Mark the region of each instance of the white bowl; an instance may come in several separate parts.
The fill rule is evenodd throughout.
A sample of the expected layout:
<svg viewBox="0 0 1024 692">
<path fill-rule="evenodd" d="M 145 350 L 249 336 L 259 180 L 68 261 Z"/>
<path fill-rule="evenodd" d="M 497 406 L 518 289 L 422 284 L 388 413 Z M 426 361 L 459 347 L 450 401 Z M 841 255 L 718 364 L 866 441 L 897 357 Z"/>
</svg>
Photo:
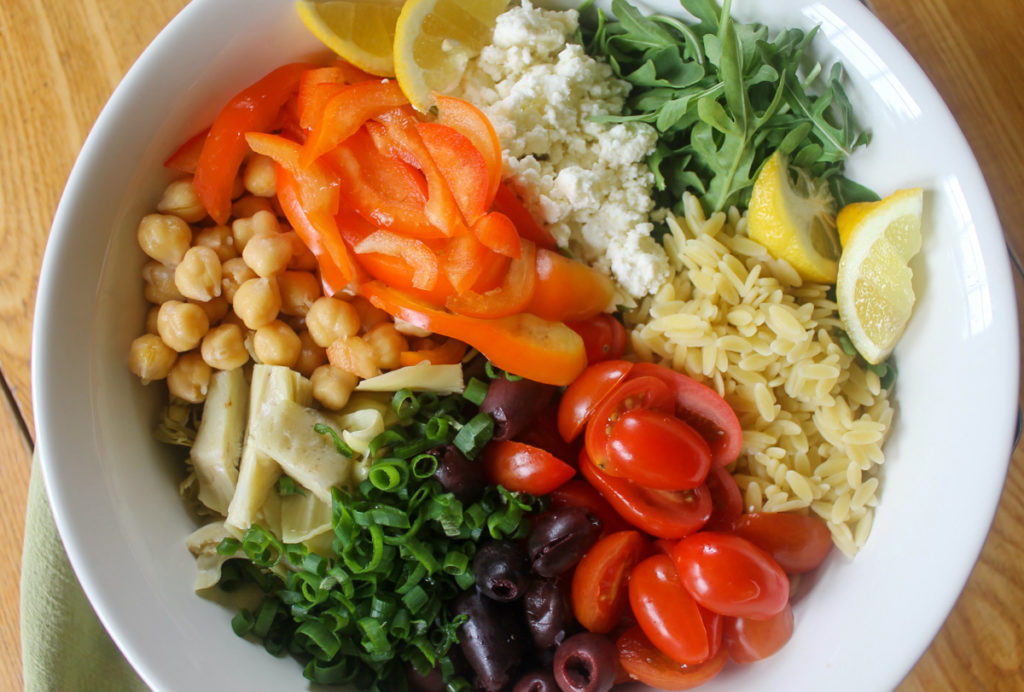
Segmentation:
<svg viewBox="0 0 1024 692">
<path fill-rule="evenodd" d="M 145 323 L 139 271 L 144 259 L 135 242 L 136 221 L 153 206 L 168 177 L 161 162 L 184 138 L 207 126 L 226 98 L 278 65 L 320 50 L 298 21 L 291 0 L 194 0 L 152 43 L 114 93 L 82 149 L 60 204 L 44 260 L 37 305 L 32 360 L 39 453 L 56 521 L 79 579 L 103 623 L 142 677 L 156 690 L 298 689 L 307 686 L 297 662 L 269 657 L 262 648 L 232 635 L 228 611 L 192 593 L 194 563 L 182 540 L 195 528 L 175 491 L 181 467 L 150 435 L 159 403 L 155 388 L 142 388 L 125 366 L 128 345 Z M 783 651 L 763 663 L 727 669 L 706 690 L 888 690 L 898 684 L 940 628 L 977 559 L 999 498 L 1014 438 L 1019 360 L 1014 296 L 1000 227 L 977 164 L 947 108 L 915 63 L 873 16 L 854 0 L 736 0 L 736 13 L 777 26 L 823 26 L 815 45 L 817 56 L 841 59 L 849 70 L 851 98 L 875 139 L 850 162 L 850 176 L 882 191 L 915 185 L 927 189 L 924 250 L 916 265 L 917 308 L 898 350 L 897 419 L 889 442 L 881 500 L 872 537 L 855 561 L 832 557 L 813 589 L 796 607 L 796 633 Z M 676 2 L 646 2 L 660 11 L 678 11 Z"/>
</svg>

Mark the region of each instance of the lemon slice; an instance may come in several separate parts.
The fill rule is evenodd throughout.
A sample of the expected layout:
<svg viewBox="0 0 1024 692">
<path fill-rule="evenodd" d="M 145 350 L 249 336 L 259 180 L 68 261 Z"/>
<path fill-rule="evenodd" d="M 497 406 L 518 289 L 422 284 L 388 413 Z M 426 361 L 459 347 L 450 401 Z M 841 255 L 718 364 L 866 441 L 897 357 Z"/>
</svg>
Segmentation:
<svg viewBox="0 0 1024 692">
<path fill-rule="evenodd" d="M 878 202 L 851 204 L 841 210 L 837 218 L 837 225 L 843 246 L 838 272 L 836 291 L 839 313 L 854 346 L 869 363 L 880 363 L 889 355 L 904 331 L 915 302 L 909 261 L 921 248 L 921 222 L 923 206 L 923 191 L 919 188 L 898 191 Z"/>
<path fill-rule="evenodd" d="M 403 0 L 329 0 L 318 2 L 303 0 L 296 3 L 297 11 L 302 22 L 319 40 L 345 60 L 366 72 L 380 76 L 394 76 L 393 50 L 396 24 L 403 5 Z"/>
<path fill-rule="evenodd" d="M 764 245 L 773 256 L 785 260 L 806 280 L 829 283 L 835 282 L 838 267 L 839 243 L 835 233 L 832 197 L 825 182 L 812 180 L 800 170 L 797 186 L 791 181 L 786 158 L 777 151 L 767 160 L 755 180 L 748 210 L 748 233 L 750 238 Z"/>
<path fill-rule="evenodd" d="M 396 78 L 403 92 L 417 110 L 424 112 L 434 105 L 432 91 L 445 92 L 455 87 L 462 76 L 469 60 L 480 52 L 490 41 L 495 19 L 506 7 L 508 0 L 407 0 L 396 24 L 394 47 L 394 61 Z"/>
</svg>

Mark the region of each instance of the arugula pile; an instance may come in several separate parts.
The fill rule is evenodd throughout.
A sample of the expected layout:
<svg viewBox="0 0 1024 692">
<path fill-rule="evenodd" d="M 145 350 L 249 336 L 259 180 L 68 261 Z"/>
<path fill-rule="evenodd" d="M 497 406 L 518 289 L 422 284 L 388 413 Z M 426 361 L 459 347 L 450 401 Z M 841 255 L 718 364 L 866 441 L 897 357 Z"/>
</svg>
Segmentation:
<svg viewBox="0 0 1024 692">
<path fill-rule="evenodd" d="M 606 122 L 644 121 L 655 125 L 660 137 L 656 150 L 648 159 L 663 206 L 679 205 L 684 190 L 696 193 L 707 212 L 747 206 L 755 176 L 765 160 L 778 150 L 813 177 L 827 181 L 838 204 L 878 198 L 873 192 L 842 176 L 844 161 L 856 147 L 869 142 L 870 134 L 855 127 L 850 102 L 842 86 L 843 67 L 833 64 L 819 94 L 812 93 L 823 71 L 819 62 L 804 71 L 807 49 L 816 32 L 790 28 L 771 37 L 766 25 L 734 22 L 730 14 L 731 0 L 720 7 L 716 0 L 679 0 L 683 8 L 698 21 L 690 23 L 665 15 L 644 15 L 624 0 L 613 0 L 611 7 L 617 21 L 608 20 L 602 11 L 589 12 L 585 3 L 580 39 L 589 55 L 606 59 L 616 74 L 633 86 L 623 115 L 601 117 Z"/>
</svg>

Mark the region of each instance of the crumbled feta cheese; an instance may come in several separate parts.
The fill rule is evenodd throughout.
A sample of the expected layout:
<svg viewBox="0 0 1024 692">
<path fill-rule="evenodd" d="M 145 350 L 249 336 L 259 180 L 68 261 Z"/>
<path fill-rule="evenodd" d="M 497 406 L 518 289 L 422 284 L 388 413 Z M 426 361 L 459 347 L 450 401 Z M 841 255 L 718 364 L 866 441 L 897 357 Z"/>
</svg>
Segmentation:
<svg viewBox="0 0 1024 692">
<path fill-rule="evenodd" d="M 602 123 L 591 121 L 592 116 L 620 113 L 630 85 L 614 77 L 609 66 L 588 56 L 580 45 L 569 42 L 578 29 L 578 12 L 538 9 L 525 0 L 497 18 L 492 43 L 471 63 L 460 87 L 461 96 L 480 106 L 491 120 L 502 143 L 504 175 L 511 179 L 533 213 L 548 226 L 559 246 L 610 275 L 632 299 L 655 293 L 670 276 L 669 262 L 662 247 L 650 237 L 653 177 L 644 160 L 656 145 L 656 130 L 646 123 Z"/>
</svg>

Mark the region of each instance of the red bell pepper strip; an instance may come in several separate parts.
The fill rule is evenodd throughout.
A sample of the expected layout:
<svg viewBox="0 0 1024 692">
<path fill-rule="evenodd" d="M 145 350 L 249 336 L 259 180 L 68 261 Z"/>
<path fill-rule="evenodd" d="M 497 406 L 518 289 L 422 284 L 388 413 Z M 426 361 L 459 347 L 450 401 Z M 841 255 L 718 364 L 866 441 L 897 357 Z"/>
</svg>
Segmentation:
<svg viewBox="0 0 1024 692">
<path fill-rule="evenodd" d="M 302 74 L 313 66 L 303 63 L 291 63 L 278 68 L 237 94 L 221 111 L 214 121 L 200 154 L 193 183 L 200 200 L 216 223 L 223 224 L 230 218 L 231 194 L 238 171 L 250 149 L 244 137 L 247 132 L 265 132 L 275 125 L 282 107 L 297 90 Z"/>
<path fill-rule="evenodd" d="M 396 317 L 434 333 L 462 340 L 478 350 L 496 366 L 510 372 L 535 381 L 561 386 L 569 384 L 587 365 L 582 339 L 564 324 L 546 321 L 526 313 L 495 319 L 482 319 L 467 317 L 440 310 L 377 281 L 362 284 L 360 291 L 372 304 Z"/>
<path fill-rule="evenodd" d="M 346 62 L 340 61 L 330 66 L 313 69 L 306 72 L 301 79 L 298 94 L 298 107 L 301 127 L 309 132 L 322 117 L 327 101 L 346 85 L 376 79 L 372 76 Z"/>
<path fill-rule="evenodd" d="M 532 242 L 521 239 L 521 256 L 513 260 L 502 284 L 497 288 L 481 293 L 470 290 L 450 296 L 446 302 L 446 307 L 453 312 L 467 316 L 481 318 L 500 318 L 523 312 L 525 307 L 530 301 L 536 285 L 536 248 Z"/>
<path fill-rule="evenodd" d="M 527 310 L 545 319 L 570 322 L 585 320 L 606 310 L 611 304 L 614 294 L 613 284 L 608 277 L 584 264 L 547 249 L 539 249 L 537 253 L 537 286 Z"/>
<path fill-rule="evenodd" d="M 174 171 L 191 175 L 195 173 L 200 154 L 210 131 L 210 127 L 192 137 L 183 144 L 165 161 L 164 166 Z"/>
<path fill-rule="evenodd" d="M 328 100 L 324 108 L 323 115 L 313 128 L 303 149 L 301 161 L 303 166 L 307 166 L 320 157 L 343 142 L 359 130 L 366 121 L 385 112 L 409 103 L 394 80 L 372 80 L 344 86 Z"/>
<path fill-rule="evenodd" d="M 362 239 L 354 248 L 357 254 L 378 253 L 406 260 L 412 266 L 412 286 L 420 290 L 429 291 L 436 287 L 438 278 L 438 258 L 423 241 L 403 236 L 393 232 L 381 229 L 374 232 Z"/>
<path fill-rule="evenodd" d="M 489 197 L 489 176 L 484 157 L 469 139 L 454 129 L 440 123 L 420 122 L 415 127 L 427 150 L 437 165 L 455 200 L 467 224 L 472 225 L 487 213 L 494 198 Z"/>
<path fill-rule="evenodd" d="M 556 243 L 549 231 L 536 220 L 507 182 L 503 182 L 498 186 L 494 201 L 494 208 L 509 217 L 517 229 L 520 235 L 533 241 L 538 247 L 552 250 L 556 249 Z"/>
<path fill-rule="evenodd" d="M 468 138 L 483 157 L 488 171 L 487 207 L 489 208 L 493 202 L 501 181 L 502 167 L 501 145 L 498 136 L 486 115 L 478 108 L 469 102 L 453 97 L 436 93 L 434 94 L 438 107 L 438 122 L 453 128 Z"/>
</svg>

